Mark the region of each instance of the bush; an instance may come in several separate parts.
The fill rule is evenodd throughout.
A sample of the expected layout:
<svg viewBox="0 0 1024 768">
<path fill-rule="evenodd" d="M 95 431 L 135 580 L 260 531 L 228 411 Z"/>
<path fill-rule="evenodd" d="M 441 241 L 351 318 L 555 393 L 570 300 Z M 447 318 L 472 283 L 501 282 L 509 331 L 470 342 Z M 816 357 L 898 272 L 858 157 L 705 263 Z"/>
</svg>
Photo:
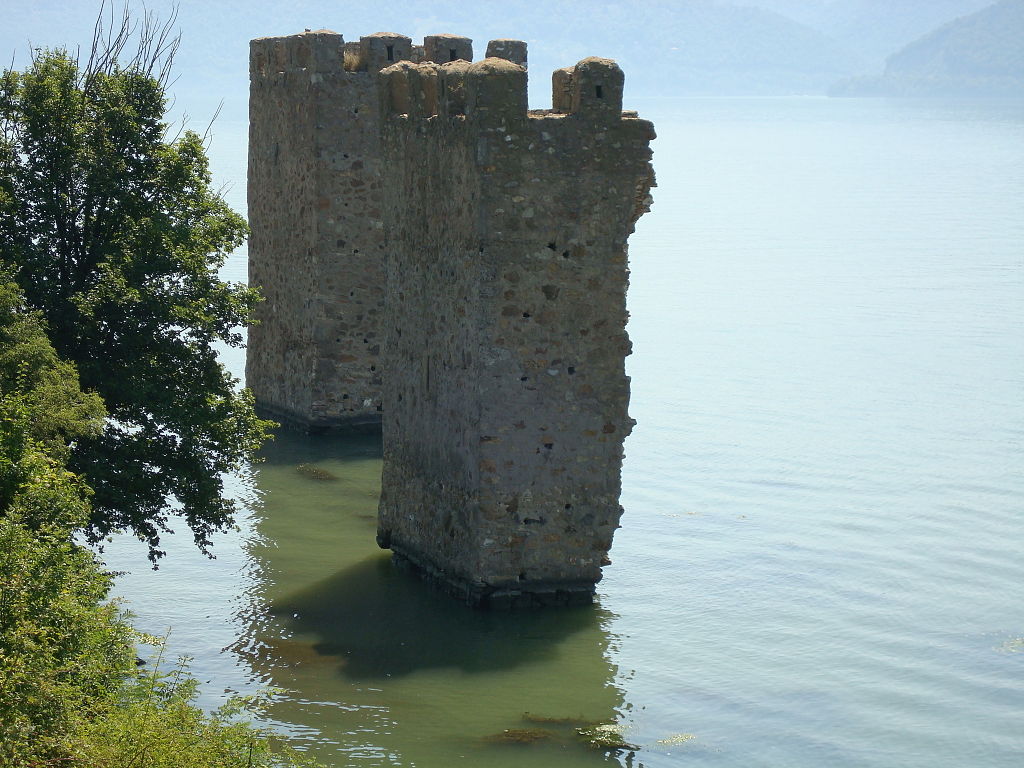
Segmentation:
<svg viewBox="0 0 1024 768">
<path fill-rule="evenodd" d="M 65 466 L 71 442 L 102 427 L 102 406 L 96 398 L 80 390 L 75 367 L 59 359 L 47 340 L 39 316 L 25 310 L 18 291 L 5 281 L 0 267 L 0 768 L 21 768 L 60 765 L 111 768 L 220 768 L 300 765 L 306 762 L 259 730 L 238 720 L 241 708 L 236 704 L 209 716 L 194 706 L 195 683 L 181 666 L 166 677 L 158 670 L 140 675 L 136 669 L 135 633 L 115 604 L 104 602 L 113 582 L 91 551 L 74 542 L 74 534 L 89 521 L 91 489 Z"/>
</svg>

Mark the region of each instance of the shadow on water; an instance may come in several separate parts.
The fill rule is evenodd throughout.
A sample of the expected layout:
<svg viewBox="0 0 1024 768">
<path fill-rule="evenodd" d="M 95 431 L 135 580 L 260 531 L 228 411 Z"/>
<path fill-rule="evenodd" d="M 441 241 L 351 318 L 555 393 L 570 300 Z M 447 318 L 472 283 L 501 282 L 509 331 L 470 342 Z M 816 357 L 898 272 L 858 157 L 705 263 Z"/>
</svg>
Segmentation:
<svg viewBox="0 0 1024 768">
<path fill-rule="evenodd" d="M 304 434 L 296 431 L 279 428 L 275 433 L 273 439 L 267 442 L 261 450 L 259 458 L 262 466 L 274 466 L 316 461 L 343 461 L 357 459 L 373 459 L 380 460 L 383 456 L 381 434 L 361 434 L 340 436 L 327 434 L 315 435 Z"/>
<path fill-rule="evenodd" d="M 559 644 L 571 633 L 599 629 L 600 611 L 594 606 L 581 606 L 567 609 L 511 613 L 483 612 L 468 607 L 440 593 L 410 573 L 395 567 L 384 553 L 360 561 L 315 584 L 273 602 L 270 609 L 296 635 L 317 637 L 311 648 L 320 656 L 337 661 L 339 673 L 358 679 L 404 675 L 426 668 L 452 668 L 468 673 L 511 668 L 524 663 L 535 663 L 556 657 Z"/>
<path fill-rule="evenodd" d="M 580 741 L 577 724 L 613 723 L 624 700 L 615 683 L 617 669 L 609 658 L 611 614 L 597 605 L 516 613 L 480 612 L 439 592 L 412 573 L 396 567 L 374 541 L 381 466 L 380 438 L 305 436 L 282 432 L 267 449 L 255 475 L 255 530 L 247 545 L 252 577 L 236 613 L 245 629 L 232 648 L 262 680 L 283 692 L 269 712 L 277 723 L 309 739 L 316 754 L 330 764 L 391 765 L 448 766 L 455 762 L 497 768 L 552 765 L 587 766 L 619 764 L 611 752 Z"/>
</svg>

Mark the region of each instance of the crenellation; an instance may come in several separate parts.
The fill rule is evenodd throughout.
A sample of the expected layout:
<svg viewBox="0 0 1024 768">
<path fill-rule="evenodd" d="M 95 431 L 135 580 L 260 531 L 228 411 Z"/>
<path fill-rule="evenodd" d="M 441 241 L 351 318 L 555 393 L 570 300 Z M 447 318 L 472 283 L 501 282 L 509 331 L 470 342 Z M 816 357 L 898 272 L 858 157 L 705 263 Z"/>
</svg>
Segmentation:
<svg viewBox="0 0 1024 768">
<path fill-rule="evenodd" d="M 442 64 L 459 60 L 472 62 L 473 58 L 472 40 L 470 38 L 449 34 L 439 34 L 424 37 L 423 47 L 424 51 L 424 60 Z"/>
<path fill-rule="evenodd" d="M 486 58 L 500 58 L 508 60 L 525 68 L 527 67 L 527 44 L 525 41 L 513 39 L 496 39 L 488 42 L 485 54 Z"/>
<path fill-rule="evenodd" d="M 412 43 L 411 38 L 400 34 L 380 32 L 360 38 L 360 56 L 359 71 L 378 72 L 394 63 L 410 59 L 412 51 Z"/>
<path fill-rule="evenodd" d="M 353 41 L 343 43 L 343 70 L 351 72 L 361 71 L 362 66 L 362 41 Z"/>
<path fill-rule="evenodd" d="M 596 57 L 587 57 L 575 65 L 570 83 L 571 103 L 569 111 L 594 119 L 621 120 L 624 74 L 614 60 Z"/>
<path fill-rule="evenodd" d="M 566 67 L 555 70 L 552 74 L 552 107 L 555 112 L 568 113 L 572 111 L 573 88 L 573 81 L 574 67 Z"/>
<path fill-rule="evenodd" d="M 466 116 L 479 123 L 490 125 L 504 125 L 508 123 L 517 123 L 525 120 L 528 110 L 526 69 L 506 59 L 488 58 L 470 65 L 466 72 Z"/>
<path fill-rule="evenodd" d="M 437 114 L 438 108 L 439 66 L 432 62 L 414 63 L 410 61 L 403 61 L 381 71 L 381 91 L 386 111 L 391 114 L 406 115 L 414 117 L 429 117 Z"/>
<path fill-rule="evenodd" d="M 462 60 L 441 64 L 439 83 L 438 114 L 448 116 L 465 115 L 467 100 L 466 80 L 468 71 L 471 65 L 468 61 Z"/>
<path fill-rule="evenodd" d="M 267 77 L 282 38 L 253 41 L 250 159 L 251 281 L 264 288 L 263 325 L 252 328 L 247 376 L 261 405 L 309 428 L 383 426 L 384 461 L 377 541 L 445 588 L 474 604 L 531 604 L 590 600 L 622 513 L 619 499 L 624 440 L 632 428 L 624 360 L 631 350 L 626 330 L 627 238 L 650 203 L 652 125 L 621 109 L 623 72 L 609 59 L 589 58 L 553 74 L 553 110 L 527 110 L 526 44 L 512 40 L 490 41 L 486 59 L 471 64 L 471 39 L 450 35 L 427 36 L 422 56 L 401 35 L 381 34 L 360 38 L 359 54 L 334 33 L 318 32 L 285 51 L 289 61 L 312 61 L 321 47 L 330 52 L 311 77 Z"/>
</svg>

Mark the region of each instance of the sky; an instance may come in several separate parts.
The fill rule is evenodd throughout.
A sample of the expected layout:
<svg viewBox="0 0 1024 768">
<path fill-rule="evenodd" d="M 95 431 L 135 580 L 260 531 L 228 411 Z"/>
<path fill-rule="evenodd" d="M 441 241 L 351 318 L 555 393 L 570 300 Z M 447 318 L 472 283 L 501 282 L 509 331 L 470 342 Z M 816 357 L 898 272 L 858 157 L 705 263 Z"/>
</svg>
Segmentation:
<svg viewBox="0 0 1024 768">
<path fill-rule="evenodd" d="M 668 97 L 682 95 L 823 93 L 839 78 L 878 71 L 886 55 L 947 19 L 975 10 L 990 0 L 659 0 L 477 0 L 471 3 L 448 0 L 396 0 L 386 3 L 345 0 L 293 0 L 286 3 L 257 0 L 129 0 L 135 11 L 146 8 L 165 20 L 177 9 L 182 42 L 176 65 L 175 108 L 201 120 L 212 114 L 223 99 L 223 118 L 243 121 L 247 115 L 248 45 L 250 38 L 298 33 L 305 29 L 330 28 L 351 40 L 378 31 L 401 32 L 419 41 L 424 35 L 450 32 L 474 38 L 476 57 L 481 58 L 488 39 L 503 37 L 526 39 L 530 47 L 530 106 L 550 107 L 550 72 L 592 55 L 617 59 L 626 73 L 626 107 L 631 96 Z M 87 45 L 101 0 L 4 0 L 4 24 L 0 26 L 0 54 L 20 67 L 25 65 L 31 47 Z"/>
</svg>

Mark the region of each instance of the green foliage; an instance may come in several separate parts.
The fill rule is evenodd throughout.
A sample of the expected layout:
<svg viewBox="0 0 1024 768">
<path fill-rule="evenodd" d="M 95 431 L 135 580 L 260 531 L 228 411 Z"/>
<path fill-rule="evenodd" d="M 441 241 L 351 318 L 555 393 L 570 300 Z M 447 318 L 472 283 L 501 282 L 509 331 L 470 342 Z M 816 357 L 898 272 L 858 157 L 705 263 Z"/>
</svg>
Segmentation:
<svg viewBox="0 0 1024 768">
<path fill-rule="evenodd" d="M 96 395 L 82 392 L 74 366 L 58 358 L 47 338 L 39 315 L 26 310 L 21 294 L 0 262 L 0 515 L 12 515 L 31 528 L 38 529 L 48 526 L 62 530 L 84 525 L 90 516 L 87 501 L 89 489 L 62 465 L 69 455 L 68 447 L 73 441 L 100 434 L 105 414 L 102 403 Z"/>
<path fill-rule="evenodd" d="M 71 541 L 68 531 L 55 526 L 33 531 L 14 513 L 0 518 L 0 765 L 24 765 L 61 754 L 68 733 L 74 730 L 79 716 L 96 701 L 109 699 L 121 685 L 125 672 L 134 664 L 129 627 L 118 619 L 115 607 L 99 603 L 109 588 L 109 578 L 99 570 L 91 554 Z M 40 489 L 51 503 L 60 503 L 62 494 L 67 494 L 72 509 L 80 509 L 72 483 L 66 478 L 56 480 L 46 472 L 32 477 L 24 494 L 33 497 Z"/>
<path fill-rule="evenodd" d="M 56 354 L 77 364 L 83 386 L 100 394 L 111 417 L 102 432 L 85 431 L 75 439 L 69 467 L 86 478 L 94 493 L 87 533 L 95 541 L 115 530 L 130 529 L 150 546 L 150 558 L 159 558 L 160 532 L 167 531 L 170 514 L 183 515 L 204 551 L 212 533 L 230 526 L 234 505 L 223 497 L 222 474 L 239 468 L 264 441 L 269 423 L 255 417 L 252 399 L 216 360 L 215 344 L 242 345 L 238 328 L 246 324 L 259 297 L 254 290 L 219 280 L 217 272 L 227 254 L 244 240 L 247 224 L 212 190 L 202 137 L 188 130 L 174 140 L 167 139 L 165 81 L 173 51 L 147 27 L 138 53 L 123 68 L 117 61 L 125 40 L 97 49 L 84 65 L 64 50 L 39 50 L 24 72 L 5 70 L 0 78 L 0 260 L 13 265 L 29 306 L 42 312 Z"/>
<path fill-rule="evenodd" d="M 239 719 L 243 702 L 234 702 L 209 716 L 194 705 L 196 682 L 180 664 L 170 675 L 161 673 L 159 662 L 148 675 L 135 672 L 134 633 L 114 605 L 101 603 L 110 585 L 110 577 L 102 571 L 89 551 L 71 542 L 69 529 L 51 525 L 35 531 L 24 525 L 15 513 L 0 517 L 0 768 L 58 764 L 120 768 L 216 768 L 313 765 L 269 734 Z M 30 486 L 49 484 L 46 475 L 32 478 Z M 59 493 L 49 497 L 59 504 Z"/>
<path fill-rule="evenodd" d="M 152 674 L 134 677 L 130 684 L 123 687 L 117 700 L 106 703 L 81 722 L 76 759 L 83 764 L 119 768 L 142 766 L 157 768 L 201 768 L 205 766 L 221 768 L 259 768 L 275 766 L 313 766 L 314 762 L 290 749 L 269 733 L 255 728 L 239 718 L 250 703 L 243 699 L 235 700 L 208 716 L 195 706 L 196 684 L 182 660 L 172 672 L 163 675 L 158 662 Z"/>
<path fill-rule="evenodd" d="M 217 768 L 306 764 L 264 733 L 240 721 L 237 703 L 209 716 L 193 705 L 195 683 L 180 666 L 171 675 L 136 673 L 133 631 L 115 605 L 104 602 L 112 582 L 90 551 L 75 543 L 72 534 L 90 519 L 90 488 L 64 465 L 73 442 L 99 433 L 103 423 L 103 408 L 97 396 L 81 392 L 74 366 L 58 358 L 47 338 L 39 315 L 27 310 L 21 295 L 0 270 L 0 768 L 52 765 Z"/>
<path fill-rule="evenodd" d="M 91 554 L 71 542 L 71 531 L 87 522 L 90 512 L 87 486 L 64 466 L 69 441 L 100 432 L 104 412 L 98 397 L 81 392 L 74 366 L 58 359 L 36 314 L 26 311 L 20 293 L 0 272 L 0 764 L 25 764 L 26 756 L 48 754 L 82 708 L 120 684 L 121 672 L 133 662 L 128 627 L 118 621 L 114 607 L 99 605 L 109 589 L 109 578 L 99 570 Z"/>
</svg>

